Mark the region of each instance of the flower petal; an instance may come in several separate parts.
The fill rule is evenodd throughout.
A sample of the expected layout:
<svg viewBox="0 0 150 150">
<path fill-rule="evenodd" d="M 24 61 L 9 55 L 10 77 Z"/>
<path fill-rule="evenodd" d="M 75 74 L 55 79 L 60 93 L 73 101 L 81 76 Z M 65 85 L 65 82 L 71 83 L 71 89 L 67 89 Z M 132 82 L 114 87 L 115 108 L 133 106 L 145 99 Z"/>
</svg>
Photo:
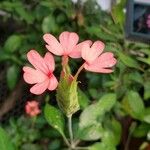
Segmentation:
<svg viewBox="0 0 150 150">
<path fill-rule="evenodd" d="M 48 45 L 46 45 L 46 48 L 51 52 L 56 55 L 61 56 L 63 53 L 63 49 L 61 45 L 53 35 L 49 34 L 44 34 L 43 38 Z"/>
<path fill-rule="evenodd" d="M 49 71 L 53 72 L 55 68 L 55 64 L 53 55 L 51 53 L 47 52 L 44 57 L 44 60 L 47 65 L 47 66 L 49 70 Z"/>
<path fill-rule="evenodd" d="M 98 65 L 99 63 L 100 67 L 105 68 L 109 68 L 115 65 L 117 61 L 114 57 L 113 53 L 109 52 L 107 52 L 103 53 L 103 54 L 99 56 L 98 61 Z"/>
<path fill-rule="evenodd" d="M 79 39 L 78 35 L 74 32 L 70 32 L 64 31 L 66 32 L 62 32 L 59 37 L 60 43 L 62 45 L 64 52 L 65 55 L 68 55 L 73 49 L 76 45 L 78 43 Z"/>
<path fill-rule="evenodd" d="M 30 90 L 31 93 L 38 95 L 42 94 L 48 87 L 49 83 L 50 80 L 48 79 L 44 81 L 45 82 L 35 84 Z"/>
<path fill-rule="evenodd" d="M 88 44 L 89 44 L 89 47 L 92 43 L 93 42 L 89 40 L 85 40 L 87 41 L 84 41 L 76 45 L 69 55 L 71 58 L 80 58 L 81 56 L 81 52 L 82 48 L 85 43 Z"/>
<path fill-rule="evenodd" d="M 112 67 L 116 64 L 117 60 L 114 58 L 113 53 L 109 52 L 105 52 L 107 53 L 104 53 L 97 58 L 92 64 L 85 63 L 84 68 L 89 71 L 103 73 L 111 73 L 112 71 L 113 70 L 109 68 Z"/>
<path fill-rule="evenodd" d="M 27 54 L 27 57 L 30 63 L 38 70 L 42 71 L 42 72 L 47 74 L 49 70 L 48 69 L 47 65 L 45 63 L 44 59 L 40 56 L 38 52 L 34 50 L 30 50 Z"/>
<path fill-rule="evenodd" d="M 102 52 L 104 49 L 104 43 L 100 41 L 95 41 L 97 42 L 94 42 L 88 54 L 87 55 L 86 61 L 89 63 L 92 63 L 97 57 L 98 59 L 98 57 Z"/>
<path fill-rule="evenodd" d="M 25 81 L 26 82 L 30 84 L 39 83 L 45 81 L 47 78 L 47 76 L 42 72 L 38 70 L 32 69 L 34 68 L 29 67 L 25 66 L 27 67 L 23 67 L 23 71 L 24 71 L 23 77 Z"/>
<path fill-rule="evenodd" d="M 89 65 L 85 64 L 84 68 L 89 71 L 99 73 L 110 73 L 114 71 L 111 69 L 100 68 L 100 67 L 93 65 Z"/>
<path fill-rule="evenodd" d="M 53 75 L 50 79 L 50 80 L 49 84 L 48 89 L 51 90 L 51 91 L 56 89 L 58 84 L 58 82 L 55 76 Z"/>
<path fill-rule="evenodd" d="M 85 42 L 82 46 L 81 55 L 83 59 L 87 62 L 89 62 L 91 60 L 90 56 L 90 52 L 91 48 L 90 50 L 90 45 L 86 43 Z"/>
</svg>

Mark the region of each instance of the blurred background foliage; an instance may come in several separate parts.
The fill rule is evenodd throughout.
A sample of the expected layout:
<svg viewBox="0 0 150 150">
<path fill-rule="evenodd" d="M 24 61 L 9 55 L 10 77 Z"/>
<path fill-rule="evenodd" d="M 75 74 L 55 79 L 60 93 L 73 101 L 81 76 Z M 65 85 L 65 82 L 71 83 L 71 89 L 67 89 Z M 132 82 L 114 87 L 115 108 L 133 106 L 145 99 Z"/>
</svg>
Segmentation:
<svg viewBox="0 0 150 150">
<path fill-rule="evenodd" d="M 43 55 L 46 51 L 42 37 L 43 34 L 49 32 L 57 37 L 63 31 L 73 31 L 78 33 L 81 41 L 86 39 L 99 40 L 103 41 L 106 46 L 105 50 L 114 52 L 118 62 L 113 74 L 108 75 L 85 72 L 81 74 L 79 79 L 82 84 L 80 84 L 79 96 L 82 113 L 79 111 L 74 118 L 74 131 L 78 131 L 76 137 L 84 141 L 80 142 L 81 146 L 90 146 L 90 150 L 107 150 L 122 149 L 126 150 L 133 149 L 148 150 L 150 147 L 149 143 L 150 137 L 150 51 L 150 44 L 146 44 L 133 41 L 126 40 L 124 27 L 125 17 L 125 8 L 126 0 L 121 0 L 114 4 L 110 12 L 103 12 L 97 2 L 93 0 L 81 1 L 74 3 L 70 0 L 21 0 L 0 0 L 0 63 L 4 68 L 0 73 L 0 80 L 6 78 L 7 87 L 9 95 L 13 93 L 19 82 L 24 86 L 22 79 L 22 66 L 27 63 L 26 54 L 32 48 L 37 50 Z M 16 150 L 60 150 L 65 146 L 59 134 L 48 126 L 42 112 L 34 125 L 32 120 L 25 116 L 18 117 L 12 116 L 8 122 L 2 125 L 6 131 L 0 129 L 1 136 L 7 140 L 11 137 L 11 144 L 13 144 Z M 72 60 L 70 61 L 72 72 L 76 70 L 81 63 L 80 59 L 76 61 Z M 56 73 L 58 76 L 61 68 L 60 62 L 60 58 L 56 57 Z M 51 94 L 52 101 L 50 103 L 56 104 L 54 95 Z M 0 137 L 0 150 L 3 145 Z M 4 104 L 0 105 L 0 111 L 2 111 Z M 4 131 L 8 133 L 8 137 L 5 137 Z M 11 150 L 13 146 L 11 146 L 6 150 Z M 42 98 L 43 104 L 45 95 Z M 1 73 L 5 70 L 5 74 Z M 97 142 L 95 145 L 93 141 Z"/>
</svg>

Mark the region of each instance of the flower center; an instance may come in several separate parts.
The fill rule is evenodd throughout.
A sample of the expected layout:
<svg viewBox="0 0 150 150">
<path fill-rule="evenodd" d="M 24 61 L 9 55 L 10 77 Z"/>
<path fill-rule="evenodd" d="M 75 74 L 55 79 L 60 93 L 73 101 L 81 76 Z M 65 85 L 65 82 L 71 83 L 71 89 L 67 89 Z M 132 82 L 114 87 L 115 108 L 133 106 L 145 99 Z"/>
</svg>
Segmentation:
<svg viewBox="0 0 150 150">
<path fill-rule="evenodd" d="M 52 77 L 52 73 L 50 72 L 47 74 L 48 78 L 51 78 Z"/>
</svg>

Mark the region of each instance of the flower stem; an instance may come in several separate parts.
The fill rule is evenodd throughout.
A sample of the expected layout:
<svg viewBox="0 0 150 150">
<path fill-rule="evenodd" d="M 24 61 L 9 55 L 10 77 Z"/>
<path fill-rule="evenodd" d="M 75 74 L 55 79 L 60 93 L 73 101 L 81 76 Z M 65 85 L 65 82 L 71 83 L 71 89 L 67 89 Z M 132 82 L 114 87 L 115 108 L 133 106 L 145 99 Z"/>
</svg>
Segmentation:
<svg viewBox="0 0 150 150">
<path fill-rule="evenodd" d="M 69 132 L 70 140 L 71 145 L 73 145 L 73 136 L 72 123 L 72 115 L 68 116 L 68 128 Z"/>
<path fill-rule="evenodd" d="M 70 144 L 68 140 L 63 133 L 62 136 L 64 140 L 64 141 L 69 148 L 70 146 Z"/>
<path fill-rule="evenodd" d="M 78 77 L 79 73 L 83 70 L 84 66 L 84 63 L 83 63 L 78 70 L 74 77 L 76 80 Z"/>
</svg>

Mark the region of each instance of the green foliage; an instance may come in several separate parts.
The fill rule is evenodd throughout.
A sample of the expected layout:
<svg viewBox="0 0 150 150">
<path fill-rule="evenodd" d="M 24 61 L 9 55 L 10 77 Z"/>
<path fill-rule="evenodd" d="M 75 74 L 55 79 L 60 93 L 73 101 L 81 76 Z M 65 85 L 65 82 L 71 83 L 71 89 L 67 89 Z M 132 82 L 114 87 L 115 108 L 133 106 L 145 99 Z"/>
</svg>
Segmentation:
<svg viewBox="0 0 150 150">
<path fill-rule="evenodd" d="M 60 132 L 60 134 L 64 135 L 64 119 L 61 112 L 59 110 L 52 106 L 48 104 L 46 104 L 44 110 L 44 114 L 46 119 L 49 124 L 50 125 L 54 128 Z"/>
<path fill-rule="evenodd" d="M 114 94 L 109 93 L 111 94 L 107 94 L 102 97 L 98 102 L 87 107 L 82 113 L 80 117 L 80 128 L 85 128 L 83 127 L 89 126 L 93 124 L 96 124 L 99 120 L 103 119 L 105 113 L 111 110 L 111 108 L 115 105 L 116 99 L 116 95 Z"/>
<path fill-rule="evenodd" d="M 137 92 L 133 91 L 129 91 L 126 95 L 123 100 L 123 106 L 124 108 L 133 118 L 142 119 L 144 110 L 144 105 L 142 100 L 140 96 Z"/>
<path fill-rule="evenodd" d="M 4 129 L 0 127 L 0 149 L 3 150 L 15 150 L 15 149 L 12 143 L 11 143 L 10 139 L 7 134 L 5 130 Z"/>
<path fill-rule="evenodd" d="M 63 31 L 74 31 L 79 34 L 81 41 L 86 39 L 101 40 L 106 44 L 105 50 L 113 52 L 118 61 L 113 73 L 109 75 L 107 74 L 97 74 L 84 72 L 81 76 L 81 83 L 85 82 L 85 86 L 80 84 L 82 91 L 79 89 L 77 90 L 77 83 L 73 82 L 70 86 L 67 81 L 67 79 L 60 82 L 64 82 L 58 88 L 59 94 L 57 96 L 58 103 L 61 109 L 64 108 L 63 112 L 68 115 L 77 111 L 80 105 L 81 110 L 74 116 L 74 126 L 78 126 L 75 134 L 75 138 L 82 140 L 95 142 L 93 141 L 98 140 L 95 144 L 89 146 L 89 150 L 115 150 L 118 144 L 122 144 L 120 140 L 122 135 L 124 138 L 124 128 L 121 128 L 122 119 L 123 120 L 129 117 L 136 125 L 133 132 L 129 133 L 132 141 L 132 136 L 145 139 L 146 144 L 148 140 L 150 132 L 150 110 L 149 106 L 150 94 L 150 72 L 149 68 L 150 62 L 150 45 L 137 42 L 127 41 L 124 36 L 124 29 L 123 29 L 125 17 L 123 10 L 125 6 L 125 0 L 118 1 L 117 5 L 114 5 L 111 13 L 103 12 L 96 3 L 96 1 L 87 0 L 86 2 L 80 5 L 79 3 L 75 5 L 69 0 L 60 1 L 58 0 L 45 0 L 28 2 L 30 1 L 10 0 L 2 0 L 0 3 L 0 11 L 2 11 L 0 30 L 2 36 L 0 48 L 0 62 L 6 65 L 7 74 L 6 75 L 8 86 L 11 92 L 19 81 L 19 74 L 22 70 L 22 66 L 26 63 L 26 53 L 32 48 L 36 49 L 41 53 L 45 53 L 44 45 L 42 41 L 42 37 L 44 33 L 49 32 L 57 36 Z M 47 149 L 60 149 L 64 146 L 57 131 L 64 135 L 64 119 L 61 112 L 47 103 L 44 109 L 44 114 L 47 121 L 56 131 L 51 129 L 47 129 L 47 125 L 45 120 L 37 120 L 37 127 L 31 128 L 32 124 L 32 120 L 25 118 L 21 118 L 16 121 L 18 122 L 11 122 L 10 127 L 6 127 L 9 135 L 12 137 L 13 144 L 19 149 L 46 149 L 40 145 L 43 141 Z M 69 63 L 71 64 L 73 72 L 76 70 L 80 60 L 76 63 L 73 59 Z M 56 65 L 57 69 L 56 74 L 60 71 L 61 66 L 58 57 Z M 68 98 L 71 99 L 71 103 L 68 103 Z M 66 91 L 67 88 L 67 93 L 61 91 Z M 48 140 L 48 145 L 45 144 Z M 78 121 L 78 116 L 80 117 Z"/>
<path fill-rule="evenodd" d="M 18 77 L 20 72 L 19 73 L 19 69 L 18 66 L 14 65 L 12 66 L 11 66 L 8 68 L 6 78 L 7 76 L 7 84 L 10 90 L 13 90 L 16 85 L 18 81 Z"/>
<path fill-rule="evenodd" d="M 9 53 L 12 53 L 20 49 L 18 48 L 21 48 L 21 43 L 22 41 L 20 36 L 18 35 L 13 35 L 9 37 L 6 41 L 4 46 L 4 50 Z"/>
<path fill-rule="evenodd" d="M 89 102 L 90 102 L 88 97 L 87 96 L 82 90 L 78 89 L 78 98 L 81 109 L 82 109 L 86 108 L 89 104 Z"/>
</svg>

